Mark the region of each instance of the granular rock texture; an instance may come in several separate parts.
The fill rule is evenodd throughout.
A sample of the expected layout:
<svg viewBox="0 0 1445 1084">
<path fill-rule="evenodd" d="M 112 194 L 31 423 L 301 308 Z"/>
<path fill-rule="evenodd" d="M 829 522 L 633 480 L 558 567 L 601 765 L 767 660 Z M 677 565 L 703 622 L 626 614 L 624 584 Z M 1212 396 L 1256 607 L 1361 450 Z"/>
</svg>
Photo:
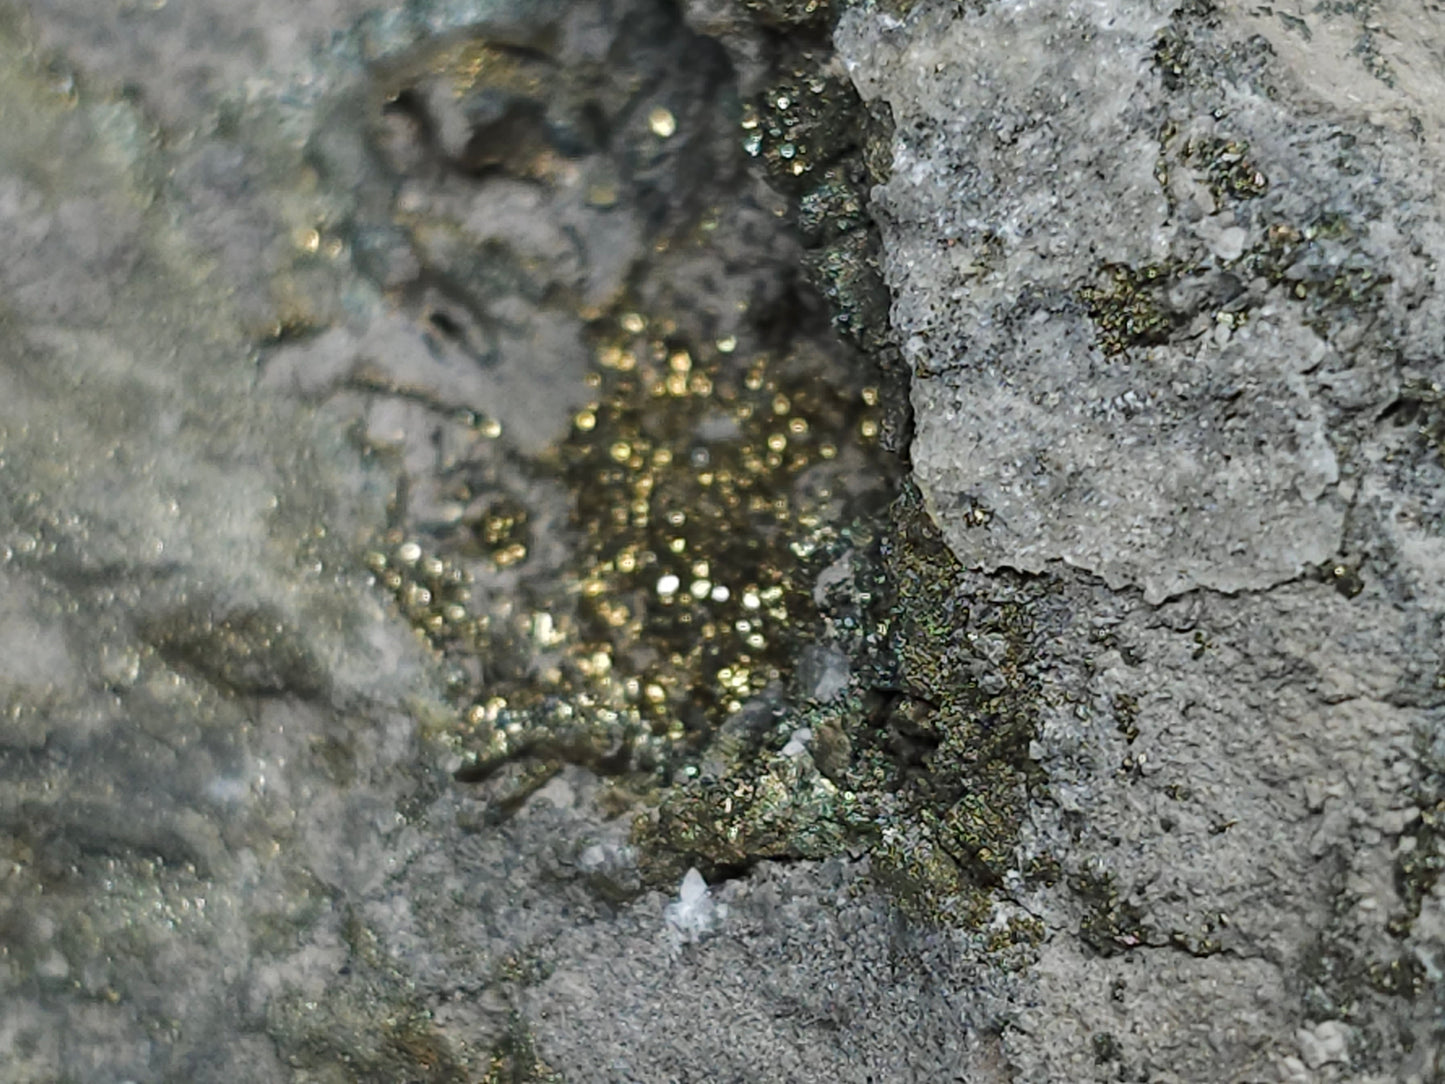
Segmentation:
<svg viewBox="0 0 1445 1084">
<path fill-rule="evenodd" d="M 1428 1081 L 1442 1079 L 1445 823 L 1442 306 L 1433 285 L 1443 240 L 1440 4 L 1329 3 L 1290 13 L 1189 0 L 839 4 L 810 0 L 413 0 L 401 5 L 46 2 L 0 25 L 0 1081 L 946 1081 Z M 896 378 L 906 360 L 917 421 L 912 484 L 880 515 L 909 427 Z"/>
<path fill-rule="evenodd" d="M 1361 480 L 1358 449 L 1405 380 L 1420 379 L 1442 325 L 1432 263 L 1441 243 L 1435 179 L 1438 161 L 1424 132 L 1439 126 L 1438 103 L 1398 89 L 1390 111 L 1319 97 L 1273 50 L 1257 26 L 1191 6 L 1115 3 L 1087 10 L 1066 5 L 994 5 L 960 18 L 923 5 L 902 30 L 874 24 L 868 42 L 847 39 L 859 85 L 906 115 L 891 181 L 878 192 L 876 212 L 887 225 L 896 325 L 913 368 L 919 420 L 914 469 L 951 543 L 969 562 L 1039 571 L 1055 560 L 1096 573 L 1112 586 L 1140 585 L 1152 602 L 1201 586 L 1226 591 L 1272 587 L 1335 555 Z M 1304 30 L 1272 21 L 1262 27 L 1299 45 Z M 1382 94 L 1380 78 L 1355 61 L 1359 80 Z M 1437 53 L 1409 57 L 1439 74 Z M 1317 21 L 1332 27 L 1347 16 L 1321 14 Z"/>
<path fill-rule="evenodd" d="M 1063 859 L 1064 880 L 1034 903 L 1051 930 L 1032 978 L 1036 1000 L 1004 1033 L 1019 1080 L 1437 1080 L 1441 1071 L 1439 812 L 1445 680 L 1441 670 L 1442 470 L 1439 413 L 1445 307 L 1435 282 L 1445 247 L 1440 168 L 1445 73 L 1439 5 L 1324 4 L 1292 13 L 1225 3 L 919 3 L 906 12 L 860 7 L 845 15 L 836 42 L 864 96 L 889 103 L 896 121 L 892 179 L 874 191 L 897 334 L 913 373 L 914 471 L 931 514 L 966 567 L 1047 574 L 1076 616 L 1057 644 L 1072 672 L 1052 684 L 1034 752 L 1050 781 L 1030 817 L 1032 844 Z"/>
</svg>

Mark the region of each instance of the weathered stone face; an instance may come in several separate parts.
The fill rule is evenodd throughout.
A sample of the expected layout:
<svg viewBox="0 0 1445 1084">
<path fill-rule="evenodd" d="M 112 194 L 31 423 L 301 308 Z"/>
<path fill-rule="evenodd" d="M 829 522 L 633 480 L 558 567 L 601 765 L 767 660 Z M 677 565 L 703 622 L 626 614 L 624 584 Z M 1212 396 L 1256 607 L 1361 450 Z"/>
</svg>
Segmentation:
<svg viewBox="0 0 1445 1084">
<path fill-rule="evenodd" d="M 1440 14 L 1331 3 L 1296 13 L 1224 3 L 994 3 L 849 10 L 834 39 L 865 97 L 891 106 L 896 121 L 892 177 L 873 191 L 896 330 L 913 373 L 914 472 L 932 515 L 959 560 L 1001 590 L 1003 568 L 1046 574 L 1055 622 L 1035 664 L 1044 692 L 1033 750 L 1052 800 L 1032 806 L 1018 855 L 1058 855 L 1065 889 L 1030 896 L 1046 924 L 1075 934 L 1044 942 L 1023 1035 L 1005 1038 L 1011 1062 L 1029 1079 L 1101 1079 L 1157 1071 L 1166 1079 L 1427 1079 L 1438 1053 L 1439 856 L 1442 574 L 1445 570 L 1439 412 L 1445 308 L 1435 284 L 1444 249 Z"/>
<path fill-rule="evenodd" d="M 338 33 L 331 41 L 272 40 L 247 19 L 279 21 L 269 10 L 117 12 L 98 42 L 58 3 L 21 28 L 0 23 L 0 85 L 15 112 L 1 128 L 0 568 L 0 1046 L 0 1079 L 545 1080 L 553 1063 L 580 1077 L 625 1055 L 645 1079 L 674 1077 L 676 1027 L 711 1034 L 681 1054 L 684 1063 L 756 1065 L 767 1055 L 713 1026 L 751 947 L 685 974 L 672 967 L 663 896 L 645 881 L 629 834 L 646 792 L 686 773 L 720 725 L 747 705 L 769 715 L 818 619 L 812 577 L 854 507 L 869 507 L 897 473 L 880 450 L 878 389 L 800 278 L 783 202 L 750 176 L 727 58 L 665 2 L 616 4 L 414 4 L 351 21 L 344 5 L 325 5 Z M 790 815 L 811 859 L 845 847 L 826 819 L 837 792 L 800 751 Z M 781 891 L 795 907 L 793 960 L 845 935 L 811 866 Z M 848 666 L 826 650 L 808 691 L 843 699 Z M 869 960 L 887 951 L 887 909 L 863 902 Z M 736 922 L 777 910 L 763 873 L 757 909 L 718 885 Z M 659 1012 L 654 1057 L 616 1023 Z M 825 213 L 832 229 L 859 229 L 856 204 Z M 572 1012 L 547 1007 L 586 987 L 598 994 Z M 834 860 L 835 882 L 859 883 L 856 864 Z M 887 1045 L 912 1043 L 870 1010 Z M 841 151 L 814 143 L 810 163 L 829 166 Z M 83 61 L 37 53 L 32 33 Z M 745 862 L 800 853 L 747 848 Z"/>
<path fill-rule="evenodd" d="M 1402 86 L 1376 124 L 1344 97 L 1319 103 L 1249 24 L 1192 19 L 1146 3 L 1083 6 L 999 4 L 953 18 L 931 8 L 916 10 L 907 29 L 886 30 L 860 16 L 847 19 L 841 39 L 865 95 L 887 99 L 899 113 L 893 178 L 876 192 L 897 329 L 915 376 L 915 470 L 936 517 L 965 563 L 1039 571 L 1056 561 L 1099 574 L 1113 587 L 1139 586 L 1153 602 L 1202 586 L 1225 591 L 1267 588 L 1335 554 L 1356 484 L 1340 472 L 1348 431 L 1391 403 L 1397 379 L 1396 351 L 1418 354 L 1441 319 L 1430 267 L 1439 234 L 1434 187 L 1404 118 L 1433 118 L 1437 105 Z M 1378 78 L 1359 72 L 1373 96 L 1386 92 Z M 1269 21 L 1300 50 L 1306 43 Z"/>
<path fill-rule="evenodd" d="M 0 24 L 0 771 L 0 1048 L 0 1079 L 115 1080 L 810 1080 L 1427 1079 L 1439 1055 L 1445 790 L 1445 396 L 1442 386 L 1439 7 L 1333 3 L 1296 15 L 1205 2 L 814 3 L 810 0 L 419 0 L 363 14 L 356 0 L 110 6 L 50 0 L 24 25 Z M 919 421 L 914 488 L 877 513 L 910 430 L 896 379 L 906 354 Z"/>
</svg>

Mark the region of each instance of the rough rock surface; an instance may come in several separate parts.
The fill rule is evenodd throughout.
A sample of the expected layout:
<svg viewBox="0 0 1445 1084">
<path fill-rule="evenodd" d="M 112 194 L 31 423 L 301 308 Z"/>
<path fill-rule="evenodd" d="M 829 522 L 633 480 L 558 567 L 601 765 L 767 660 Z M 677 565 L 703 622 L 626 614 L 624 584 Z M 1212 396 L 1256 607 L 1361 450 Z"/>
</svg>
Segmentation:
<svg viewBox="0 0 1445 1084">
<path fill-rule="evenodd" d="M 886 98 L 910 120 L 877 210 L 891 226 L 888 265 L 920 418 L 914 468 L 953 547 L 975 564 L 1040 571 L 1056 560 L 1096 573 L 1114 587 L 1137 585 L 1155 602 L 1200 586 L 1226 591 L 1268 588 L 1334 556 L 1361 480 L 1350 458 L 1406 379 L 1419 378 L 1441 323 L 1432 265 L 1441 243 L 1436 190 L 1439 103 L 1401 83 L 1391 99 L 1358 106 L 1343 90 L 1326 99 L 1270 47 L 1266 30 L 1325 67 L 1292 23 L 1177 13 L 1169 5 L 1117 3 L 1089 11 L 1066 5 L 993 5 L 957 20 L 924 5 L 903 29 L 877 29 L 868 44 L 847 38 L 861 87 Z M 1439 79 L 1438 54 L 1406 38 L 1408 70 Z M 1358 79 L 1376 99 L 1391 92 L 1357 59 Z M 1320 14 L 1324 28 L 1349 17 Z"/>
<path fill-rule="evenodd" d="M 937 1079 L 990 1045 L 982 1017 L 972 1038 L 931 976 L 960 970 L 952 941 L 902 926 L 851 858 L 751 869 L 749 878 L 711 886 L 712 928 L 679 937 L 672 892 L 645 886 L 629 836 L 636 796 L 581 766 L 458 783 L 458 713 L 445 691 L 508 665 L 498 649 L 471 674 L 448 672 L 361 559 L 386 531 L 445 530 L 473 512 L 452 491 L 464 475 L 485 501 L 514 493 L 530 512 L 528 575 L 553 580 L 569 540 L 566 494 L 531 458 L 566 434 L 589 397 L 587 321 L 623 300 L 676 315 L 678 336 L 728 342 L 738 357 L 824 329 L 787 274 L 797 246 L 779 225 L 778 200 L 748 180 L 721 48 L 688 32 L 674 8 L 637 4 L 414 4 L 361 17 L 346 5 L 311 5 L 297 18 L 231 5 L 90 8 L 40 3 L 0 34 L 0 213 L 6 335 L 0 358 L 0 1081 L 159 1081 L 642 1080 Z M 493 568 L 474 584 L 473 604 L 504 614 L 528 593 L 516 570 Z M 444 80 L 461 41 L 486 76 L 466 118 Z M 529 121 L 475 150 L 467 128 L 499 120 Z M 588 144 L 589 105 L 621 121 Z M 678 239 L 711 209 L 726 221 Z M 427 565 L 403 545 L 389 548 L 407 568 Z M 554 54 L 568 78 L 538 79 Z"/>
<path fill-rule="evenodd" d="M 421 631 L 432 601 L 394 606 L 361 559 L 379 536 L 443 538 L 515 504 L 531 514 L 524 567 L 477 561 L 471 603 L 503 624 L 569 561 L 568 493 L 540 467 L 590 401 L 596 314 L 626 304 L 676 315 L 670 334 L 743 356 L 782 344 L 824 384 L 853 379 L 812 294 L 797 285 L 786 201 L 747 179 L 733 120 L 800 25 L 821 67 L 760 114 L 762 156 L 809 173 L 793 134 L 838 118 L 824 2 L 509 2 L 96 5 L 44 0 L 0 31 L 0 1017 L 0 1081 L 920 1081 L 1427 1081 L 1441 1079 L 1445 821 L 1442 312 L 1432 287 L 1441 240 L 1440 4 L 1328 4 L 1306 11 L 1128 0 L 859 6 L 845 14 L 835 42 L 860 89 L 897 121 L 892 179 L 875 193 L 900 342 L 914 370 L 916 478 L 961 567 L 915 561 L 910 642 L 950 671 L 906 673 L 876 747 L 849 746 L 860 677 L 835 642 L 807 650 L 797 675 L 821 704 L 811 728 L 786 719 L 758 778 L 828 795 L 870 756 L 898 769 L 898 791 L 965 777 L 983 755 L 939 724 L 1006 748 L 1005 808 L 952 792 L 870 848 L 829 838 L 832 857 L 749 862 L 708 886 L 650 883 L 631 817 L 647 803 L 599 760 L 512 762 L 474 783 L 455 778 L 466 740 L 451 693 L 544 669 L 547 622 L 456 669 Z M 878 891 L 892 877 L 979 870 L 982 924 L 958 929 Z M 812 227 L 859 240 L 834 270 L 872 295 L 856 170 L 815 192 Z M 808 595 L 822 607 L 871 590 L 860 548 L 829 563 Z M 403 542 L 382 554 L 387 572 L 430 567 Z M 971 852 L 929 864 L 909 863 L 947 837 Z M 743 710 L 717 744 L 757 742 Z M 779 823 L 820 827 L 784 799 Z M 867 607 L 834 606 L 840 628 Z"/>
<path fill-rule="evenodd" d="M 1077 616 L 1058 647 L 1072 671 L 1055 684 L 1036 750 L 1052 798 L 1033 810 L 1034 845 L 1064 856 L 1076 899 L 1097 910 L 1068 918 L 1065 894 L 1036 902 L 1052 931 L 1033 977 L 1036 1001 L 1004 1035 L 1020 1080 L 1430 1080 L 1440 1075 L 1441 886 L 1419 857 L 1437 845 L 1444 689 L 1439 641 L 1442 572 L 1441 343 L 1445 311 L 1436 276 L 1445 248 L 1441 190 L 1445 25 L 1438 5 L 1324 4 L 1292 12 L 1224 3 L 1056 2 L 858 8 L 846 14 L 835 40 L 864 96 L 890 103 L 896 124 L 893 177 L 874 191 L 897 332 L 913 370 L 914 474 L 951 548 L 971 568 L 1049 573 Z"/>
</svg>

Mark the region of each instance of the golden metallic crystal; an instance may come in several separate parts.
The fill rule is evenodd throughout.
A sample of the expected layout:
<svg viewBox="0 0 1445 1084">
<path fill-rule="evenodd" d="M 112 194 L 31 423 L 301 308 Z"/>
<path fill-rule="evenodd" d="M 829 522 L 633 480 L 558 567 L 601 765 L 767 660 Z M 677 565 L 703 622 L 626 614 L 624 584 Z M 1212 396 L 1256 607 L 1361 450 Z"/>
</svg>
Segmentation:
<svg viewBox="0 0 1445 1084">
<path fill-rule="evenodd" d="M 367 560 L 421 632 L 440 647 L 481 658 L 489 700 L 465 713 L 473 749 L 487 762 L 537 748 L 566 748 L 568 756 L 604 755 L 626 746 L 635 766 L 664 763 L 670 746 L 703 741 L 727 713 L 786 676 L 795 647 L 817 617 L 803 563 L 830 536 L 830 484 L 801 484 L 804 473 L 831 461 L 877 428 L 869 407 L 794 359 L 763 354 L 738 357 L 736 340 L 698 344 L 675 340 L 666 320 L 629 311 L 612 322 L 597 322 L 593 400 L 573 415 L 569 436 L 539 464 L 563 478 L 573 496 L 572 559 L 560 582 L 552 575 L 521 599 L 479 614 L 467 602 L 467 584 L 452 562 L 426 554 L 416 540 L 395 538 Z M 497 498 L 472 525 L 472 549 L 498 569 L 526 569 L 531 545 L 529 512 L 515 500 Z M 524 645 L 539 657 L 504 667 L 488 656 Z"/>
</svg>

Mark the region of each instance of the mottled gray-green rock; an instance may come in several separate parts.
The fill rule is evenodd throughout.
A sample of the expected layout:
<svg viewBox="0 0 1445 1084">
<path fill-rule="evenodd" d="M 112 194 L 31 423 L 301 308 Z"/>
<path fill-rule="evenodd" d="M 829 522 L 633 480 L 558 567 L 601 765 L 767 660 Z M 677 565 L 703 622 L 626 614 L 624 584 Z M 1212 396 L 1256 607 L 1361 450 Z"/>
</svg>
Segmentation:
<svg viewBox="0 0 1445 1084">
<path fill-rule="evenodd" d="M 1445 694 L 1438 634 L 1445 616 L 1445 515 L 1440 420 L 1445 307 L 1436 282 L 1445 244 L 1441 185 L 1445 23 L 1438 5 L 1322 4 L 1289 9 L 1228 3 L 1044 2 L 856 6 L 844 15 L 835 42 L 864 96 L 890 105 L 896 123 L 892 177 L 873 192 L 898 339 L 913 371 L 914 475 L 950 547 L 969 568 L 1050 573 L 1073 628 L 1057 632 L 1057 665 L 1033 754 L 1048 774 L 1050 800 L 1034 806 L 1022 852 L 1061 857 L 1065 878 L 1029 902 L 1050 927 L 1026 1007 L 1006 1015 L 1007 1060 L 1020 1080 L 1429 1080 L 1439 1074 L 1441 1039 L 1440 741 Z"/>
<path fill-rule="evenodd" d="M 1432 273 L 1442 239 L 1436 190 L 1439 58 L 1413 22 L 1396 37 L 1326 10 L 1306 24 L 1185 4 L 1110 3 L 1093 8 L 999 4 L 957 18 L 924 4 L 899 28 L 885 16 L 852 18 L 843 37 L 859 85 L 909 116 L 910 129 L 898 138 L 893 179 L 878 191 L 876 209 L 887 230 L 897 329 L 916 375 L 915 471 L 953 546 L 972 563 L 1038 571 L 1060 561 L 1161 599 L 1201 586 L 1227 591 L 1268 588 L 1334 556 L 1362 480 L 1353 450 L 1408 381 L 1430 380 L 1431 347 L 1445 320 Z M 1343 61 L 1331 50 L 1356 33 L 1359 56 Z M 1314 86 L 1324 69 L 1343 73 Z"/>
<path fill-rule="evenodd" d="M 646 888 L 629 835 L 637 796 L 582 767 L 522 756 L 482 783 L 454 779 L 469 715 L 447 695 L 535 676 L 555 625 L 538 619 L 451 670 L 413 626 L 423 587 L 456 588 L 408 536 L 523 507 L 529 578 L 548 587 L 575 543 L 565 491 L 536 453 L 566 435 L 589 398 L 587 322 L 624 303 L 677 317 L 665 332 L 746 364 L 792 331 L 794 241 L 779 227 L 778 201 L 748 179 L 721 47 L 691 34 L 668 4 L 411 3 L 362 16 L 350 6 L 37 4 L 0 31 L 0 891 L 0 1082 L 258 1082 L 749 1079 L 937 1079 L 957 1064 L 956 1019 L 928 976 L 953 970 L 956 946 L 922 937 L 901 947 L 893 916 L 848 857 L 768 868 L 711 888 L 727 919 L 686 945 L 665 920 L 670 893 Z M 499 626 L 533 594 L 515 567 L 493 564 L 472 581 L 469 603 Z M 373 579 L 399 566 L 412 575 L 408 613 Z M 520 146 L 467 138 L 468 123 L 492 136 L 516 122 Z"/>
<path fill-rule="evenodd" d="M 912 450 L 928 505 L 962 566 L 931 550 L 910 567 L 900 704 L 880 712 L 873 745 L 836 659 L 818 651 L 811 725 L 732 733 L 752 776 L 704 756 L 691 797 L 717 813 L 709 927 L 681 936 L 667 892 L 647 889 L 628 786 L 541 756 L 475 783 L 451 774 L 465 748 L 447 691 L 543 670 L 554 624 L 494 636 L 494 651 L 448 671 L 371 572 L 406 567 L 412 586 L 454 585 L 404 542 L 362 563 L 382 531 L 526 519 L 527 562 L 478 570 L 469 604 L 500 618 L 566 565 L 567 496 L 536 460 L 596 394 L 586 381 L 588 322 L 607 305 L 679 316 L 665 335 L 727 343 L 741 359 L 821 315 L 786 271 L 801 245 L 777 228 L 783 202 L 745 178 L 722 48 L 690 33 L 676 7 L 437 0 L 368 13 L 357 4 L 34 4 L 0 39 L 0 1081 L 1426 1081 L 1439 1074 L 1445 831 L 1439 3 L 1324 5 L 1297 13 L 1189 0 L 857 6 L 844 14 L 828 98 L 846 73 L 896 115 L 892 179 L 874 193 L 920 438 Z M 837 5 L 707 2 L 685 6 L 732 50 L 746 97 L 800 27 L 816 37 Z M 804 197 L 803 227 L 859 236 L 858 174 Z M 927 904 L 967 874 L 974 929 L 931 922 Z M 893 789 L 888 819 L 844 785 L 872 764 Z M 840 558 L 818 582 L 816 601 L 875 587 Z M 762 836 L 737 836 L 739 798 L 760 797 Z M 911 918 L 874 888 L 923 901 Z"/>
</svg>

